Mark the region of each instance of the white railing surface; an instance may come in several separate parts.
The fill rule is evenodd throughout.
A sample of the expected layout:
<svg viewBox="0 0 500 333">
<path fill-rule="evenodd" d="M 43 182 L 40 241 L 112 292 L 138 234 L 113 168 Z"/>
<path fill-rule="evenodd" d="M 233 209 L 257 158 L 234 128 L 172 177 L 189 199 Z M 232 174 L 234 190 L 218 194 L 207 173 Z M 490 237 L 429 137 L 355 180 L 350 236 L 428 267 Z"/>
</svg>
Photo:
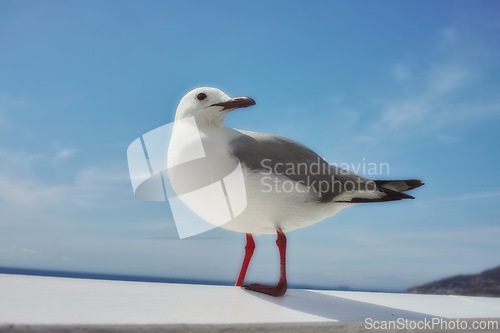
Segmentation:
<svg viewBox="0 0 500 333">
<path fill-rule="evenodd" d="M 386 327 L 394 327 L 403 331 L 435 329 L 466 327 L 470 329 L 489 328 L 491 332 L 499 331 L 497 327 L 500 316 L 500 298 L 358 292 L 291 289 L 282 297 L 276 298 L 248 291 L 238 287 L 115 281 L 0 274 L 0 332 L 133 332 L 157 332 L 182 331 L 203 332 L 230 331 L 323 332 L 343 332 L 368 331 Z"/>
</svg>

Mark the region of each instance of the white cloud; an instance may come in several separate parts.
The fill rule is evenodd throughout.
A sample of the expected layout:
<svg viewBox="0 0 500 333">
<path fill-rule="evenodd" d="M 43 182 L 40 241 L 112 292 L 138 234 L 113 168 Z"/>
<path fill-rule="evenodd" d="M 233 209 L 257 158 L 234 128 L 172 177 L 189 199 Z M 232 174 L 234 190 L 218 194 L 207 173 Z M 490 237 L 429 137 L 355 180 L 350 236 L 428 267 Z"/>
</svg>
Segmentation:
<svg viewBox="0 0 500 333">
<path fill-rule="evenodd" d="M 429 71 L 428 88 L 427 94 L 434 98 L 442 97 L 446 94 L 455 92 L 461 88 L 467 86 L 467 80 L 471 78 L 471 74 L 461 65 L 445 64 L 441 64 L 436 66 Z"/>
<path fill-rule="evenodd" d="M 413 75 L 411 71 L 410 66 L 406 64 L 398 63 L 400 64 L 396 64 L 393 68 L 393 74 L 395 78 L 399 81 L 407 81 L 412 79 Z"/>
<path fill-rule="evenodd" d="M 383 129 L 384 131 L 391 130 L 400 130 L 405 131 L 405 130 L 421 123 L 429 114 L 432 110 L 431 106 L 425 99 L 418 97 L 396 102 L 391 102 L 387 103 L 385 110 L 382 114 L 381 119 L 374 125 L 378 129 Z"/>
<path fill-rule="evenodd" d="M 414 56 L 408 61 L 398 62 L 391 68 L 395 86 L 401 92 L 395 97 L 381 97 L 371 106 L 379 110 L 378 117 L 363 129 L 363 137 L 377 137 L 375 144 L 383 143 L 396 147 L 407 147 L 406 143 L 410 140 L 418 140 L 419 146 L 437 143 L 452 145 L 461 142 L 462 138 L 456 135 L 456 131 L 474 127 L 478 123 L 488 120 L 493 121 L 500 115 L 500 99 L 498 94 L 493 94 L 498 81 L 495 76 L 498 71 L 497 61 L 499 50 L 498 46 L 491 43 L 484 39 L 484 30 L 463 23 L 448 26 L 437 32 L 437 48 L 429 54 L 428 61 L 416 62 Z M 392 140 L 395 136 L 399 140 Z"/>
<path fill-rule="evenodd" d="M 58 150 L 55 155 L 55 159 L 59 160 L 68 158 L 76 154 L 77 150 L 76 149 L 68 148 L 63 148 L 59 150 Z"/>
<path fill-rule="evenodd" d="M 435 199 L 432 201 L 461 201 L 482 200 L 488 199 L 493 200 L 497 200 L 500 196 L 500 191 L 487 191 L 483 192 L 480 192 L 470 193 L 462 195 L 446 197 Z"/>
<path fill-rule="evenodd" d="M 4 95 L 0 95 L 0 129 L 4 129 L 10 127 L 10 120 L 8 114 L 9 112 L 13 112 L 25 109 L 30 104 L 26 100 L 10 97 Z"/>
<path fill-rule="evenodd" d="M 69 212 L 77 213 L 90 207 L 99 207 L 111 203 L 123 194 L 123 189 L 129 185 L 128 175 L 125 170 L 109 167 L 87 167 L 80 169 L 75 168 L 73 180 L 63 182 L 48 181 L 43 178 L 49 172 L 57 173 L 60 166 L 55 162 L 73 153 L 73 150 L 60 151 L 50 155 L 38 153 L 31 154 L 26 152 L 0 149 L 0 205 L 2 209 L 0 213 L 0 224 L 15 224 L 21 221 L 32 223 L 43 218 L 52 220 L 59 215 L 59 219 Z M 45 169 L 43 173 L 38 169 Z"/>
<path fill-rule="evenodd" d="M 469 93 L 482 84 L 478 79 L 478 69 L 471 69 L 469 65 L 442 63 L 430 66 L 423 71 L 423 81 L 410 90 L 405 92 L 401 98 L 380 100 L 377 103 L 381 111 L 378 119 L 373 122 L 364 135 L 370 137 L 375 136 L 381 139 L 397 135 L 399 144 L 405 140 L 417 138 L 421 141 L 433 142 L 438 141 L 450 144 L 461 142 L 456 137 L 446 136 L 443 132 L 451 129 L 472 127 L 479 121 L 500 116 L 500 98 L 491 95 L 488 99 L 479 99 Z"/>
<path fill-rule="evenodd" d="M 340 130 L 335 129 L 335 140 L 341 137 L 333 160 L 337 160 L 340 154 L 346 160 L 359 156 L 360 149 L 366 151 L 368 146 L 370 155 L 383 157 L 412 149 L 420 149 L 433 144 L 456 145 L 473 138 L 461 134 L 474 131 L 478 124 L 489 122 L 498 122 L 500 118 L 500 95 L 495 93 L 498 88 L 498 56 L 500 48 L 489 40 L 485 38 L 494 28 L 486 34 L 478 27 L 465 24 L 454 24 L 436 32 L 436 43 L 416 54 L 406 54 L 402 56 L 407 60 L 396 61 L 389 69 L 388 73 L 392 79 L 390 89 L 378 90 L 377 97 L 367 101 L 362 94 L 356 103 L 356 108 L 364 111 L 361 115 L 360 120 L 353 123 L 345 123 Z M 337 105 L 334 110 L 347 106 Z"/>
<path fill-rule="evenodd" d="M 456 65 L 443 64 L 434 66 L 426 72 L 426 80 L 423 86 L 415 89 L 400 100 L 385 102 L 385 110 L 382 112 L 380 120 L 375 125 L 375 129 L 393 130 L 408 133 L 408 130 L 418 128 L 419 132 L 443 127 L 457 119 L 450 114 L 456 110 L 455 99 L 460 96 L 460 90 L 467 86 L 467 79 L 471 76 L 466 69 Z"/>
<path fill-rule="evenodd" d="M 460 37 L 457 28 L 453 27 L 448 27 L 440 31 L 439 36 L 439 46 L 442 47 L 447 47 L 452 45 L 458 42 Z"/>
<path fill-rule="evenodd" d="M 60 186 L 44 186 L 39 183 L 27 180 L 19 179 L 15 179 L 6 175 L 0 175 L 0 188 L 3 188 L 0 192 L 0 201 L 3 208 L 1 214 L 4 218 L 7 210 L 13 212 L 18 211 L 21 215 L 31 211 L 35 211 L 47 206 L 55 205 L 60 199 L 64 198 L 64 187 Z"/>
<path fill-rule="evenodd" d="M 18 262 L 26 260 L 45 260 L 51 258 L 51 256 L 43 250 L 25 247 L 21 247 L 16 245 L 10 245 L 6 247 L 0 248 L 0 257 L 3 261 L 7 260 L 13 262 Z"/>
</svg>

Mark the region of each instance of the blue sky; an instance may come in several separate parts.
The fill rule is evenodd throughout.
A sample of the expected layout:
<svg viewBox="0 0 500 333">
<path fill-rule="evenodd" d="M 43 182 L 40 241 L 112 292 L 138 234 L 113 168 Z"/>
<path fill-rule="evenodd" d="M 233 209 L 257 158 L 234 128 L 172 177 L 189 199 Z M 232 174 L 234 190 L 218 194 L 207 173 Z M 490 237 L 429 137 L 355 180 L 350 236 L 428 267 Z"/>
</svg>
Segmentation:
<svg viewBox="0 0 500 333">
<path fill-rule="evenodd" d="M 499 265 L 500 235 L 500 158 L 497 146 L 500 140 L 500 43 L 499 4 L 495 1 L 315 1 L 311 2 L 149 1 L 1 1 L 0 12 L 0 266 L 233 281 L 237 277 L 244 246 L 244 235 L 217 229 L 191 239 L 179 240 L 167 204 L 141 201 L 133 196 L 127 169 L 126 148 L 136 137 L 173 120 L 176 105 L 185 93 L 198 86 L 216 86 L 232 96 L 251 96 L 258 105 L 229 114 L 226 124 L 236 128 L 280 134 L 302 142 L 334 163 L 389 163 L 391 172 L 378 178 L 420 178 L 427 184 L 413 193 L 417 200 L 354 207 L 311 227 L 289 233 L 289 283 L 322 287 L 347 286 L 353 288 L 398 290 L 454 274 L 471 273 Z M 274 282 L 278 275 L 278 257 L 273 236 L 261 236 L 246 280 L 252 282 Z"/>
</svg>

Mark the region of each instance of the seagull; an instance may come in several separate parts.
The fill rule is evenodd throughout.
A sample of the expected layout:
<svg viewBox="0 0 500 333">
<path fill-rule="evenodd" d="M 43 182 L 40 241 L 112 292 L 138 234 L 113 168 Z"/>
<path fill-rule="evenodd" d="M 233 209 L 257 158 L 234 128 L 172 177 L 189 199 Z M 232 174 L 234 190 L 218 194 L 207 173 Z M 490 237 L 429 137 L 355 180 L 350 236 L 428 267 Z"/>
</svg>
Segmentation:
<svg viewBox="0 0 500 333">
<path fill-rule="evenodd" d="M 183 134 L 170 142 L 168 156 L 169 164 L 180 165 L 179 156 L 192 152 L 196 146 L 195 137 L 200 138 L 207 156 L 206 167 L 208 171 L 192 172 L 186 177 L 186 167 L 178 167 L 177 171 L 181 176 L 173 171 L 168 171 L 175 192 L 181 194 L 186 192 L 181 180 L 200 178 L 207 184 L 226 175 L 237 167 L 241 167 L 241 173 L 244 180 L 244 193 L 246 197 L 246 205 L 242 211 L 227 222 L 220 225 L 223 229 L 246 234 L 245 256 L 235 285 L 253 291 L 275 296 L 283 296 L 287 290 L 286 267 L 286 252 L 287 240 L 285 233 L 312 225 L 334 215 L 344 208 L 363 203 L 392 201 L 415 198 L 405 193 L 424 184 L 418 179 L 400 180 L 371 180 L 329 163 L 312 150 L 297 142 L 281 136 L 236 129 L 224 126 L 224 119 L 230 111 L 248 107 L 256 104 L 252 98 L 246 97 L 231 98 L 219 89 L 208 87 L 201 87 L 188 92 L 180 102 L 175 115 L 174 133 L 176 124 L 188 119 L 194 119 L 199 134 L 194 135 L 189 131 L 184 130 Z M 276 242 L 280 257 L 280 277 L 277 285 L 271 286 L 254 283 L 249 285 L 244 283 L 246 273 L 255 248 L 253 235 L 277 234 Z M 218 208 L 209 206 L 206 210 L 213 212 Z M 188 207 L 192 204 L 185 199 Z M 210 200 L 205 198 L 200 201 Z"/>
</svg>

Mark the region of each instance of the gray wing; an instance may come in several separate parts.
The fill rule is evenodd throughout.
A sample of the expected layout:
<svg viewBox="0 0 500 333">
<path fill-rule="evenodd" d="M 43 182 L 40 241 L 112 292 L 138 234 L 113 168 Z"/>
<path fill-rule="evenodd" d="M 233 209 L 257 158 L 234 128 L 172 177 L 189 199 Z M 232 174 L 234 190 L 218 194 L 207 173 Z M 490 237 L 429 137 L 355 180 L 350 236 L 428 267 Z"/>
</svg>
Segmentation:
<svg viewBox="0 0 500 333">
<path fill-rule="evenodd" d="M 313 189 L 318 195 L 318 200 L 322 202 L 329 202 L 342 193 L 348 191 L 355 191 L 378 190 L 375 182 L 330 164 L 309 148 L 295 141 L 276 135 L 243 131 L 238 131 L 242 133 L 230 142 L 231 152 L 243 164 L 250 169 L 273 173 L 285 176 L 292 180 L 299 182 Z M 381 192 L 379 197 L 385 196 Z M 352 202 L 362 202 L 360 201 L 348 201 Z"/>
</svg>

